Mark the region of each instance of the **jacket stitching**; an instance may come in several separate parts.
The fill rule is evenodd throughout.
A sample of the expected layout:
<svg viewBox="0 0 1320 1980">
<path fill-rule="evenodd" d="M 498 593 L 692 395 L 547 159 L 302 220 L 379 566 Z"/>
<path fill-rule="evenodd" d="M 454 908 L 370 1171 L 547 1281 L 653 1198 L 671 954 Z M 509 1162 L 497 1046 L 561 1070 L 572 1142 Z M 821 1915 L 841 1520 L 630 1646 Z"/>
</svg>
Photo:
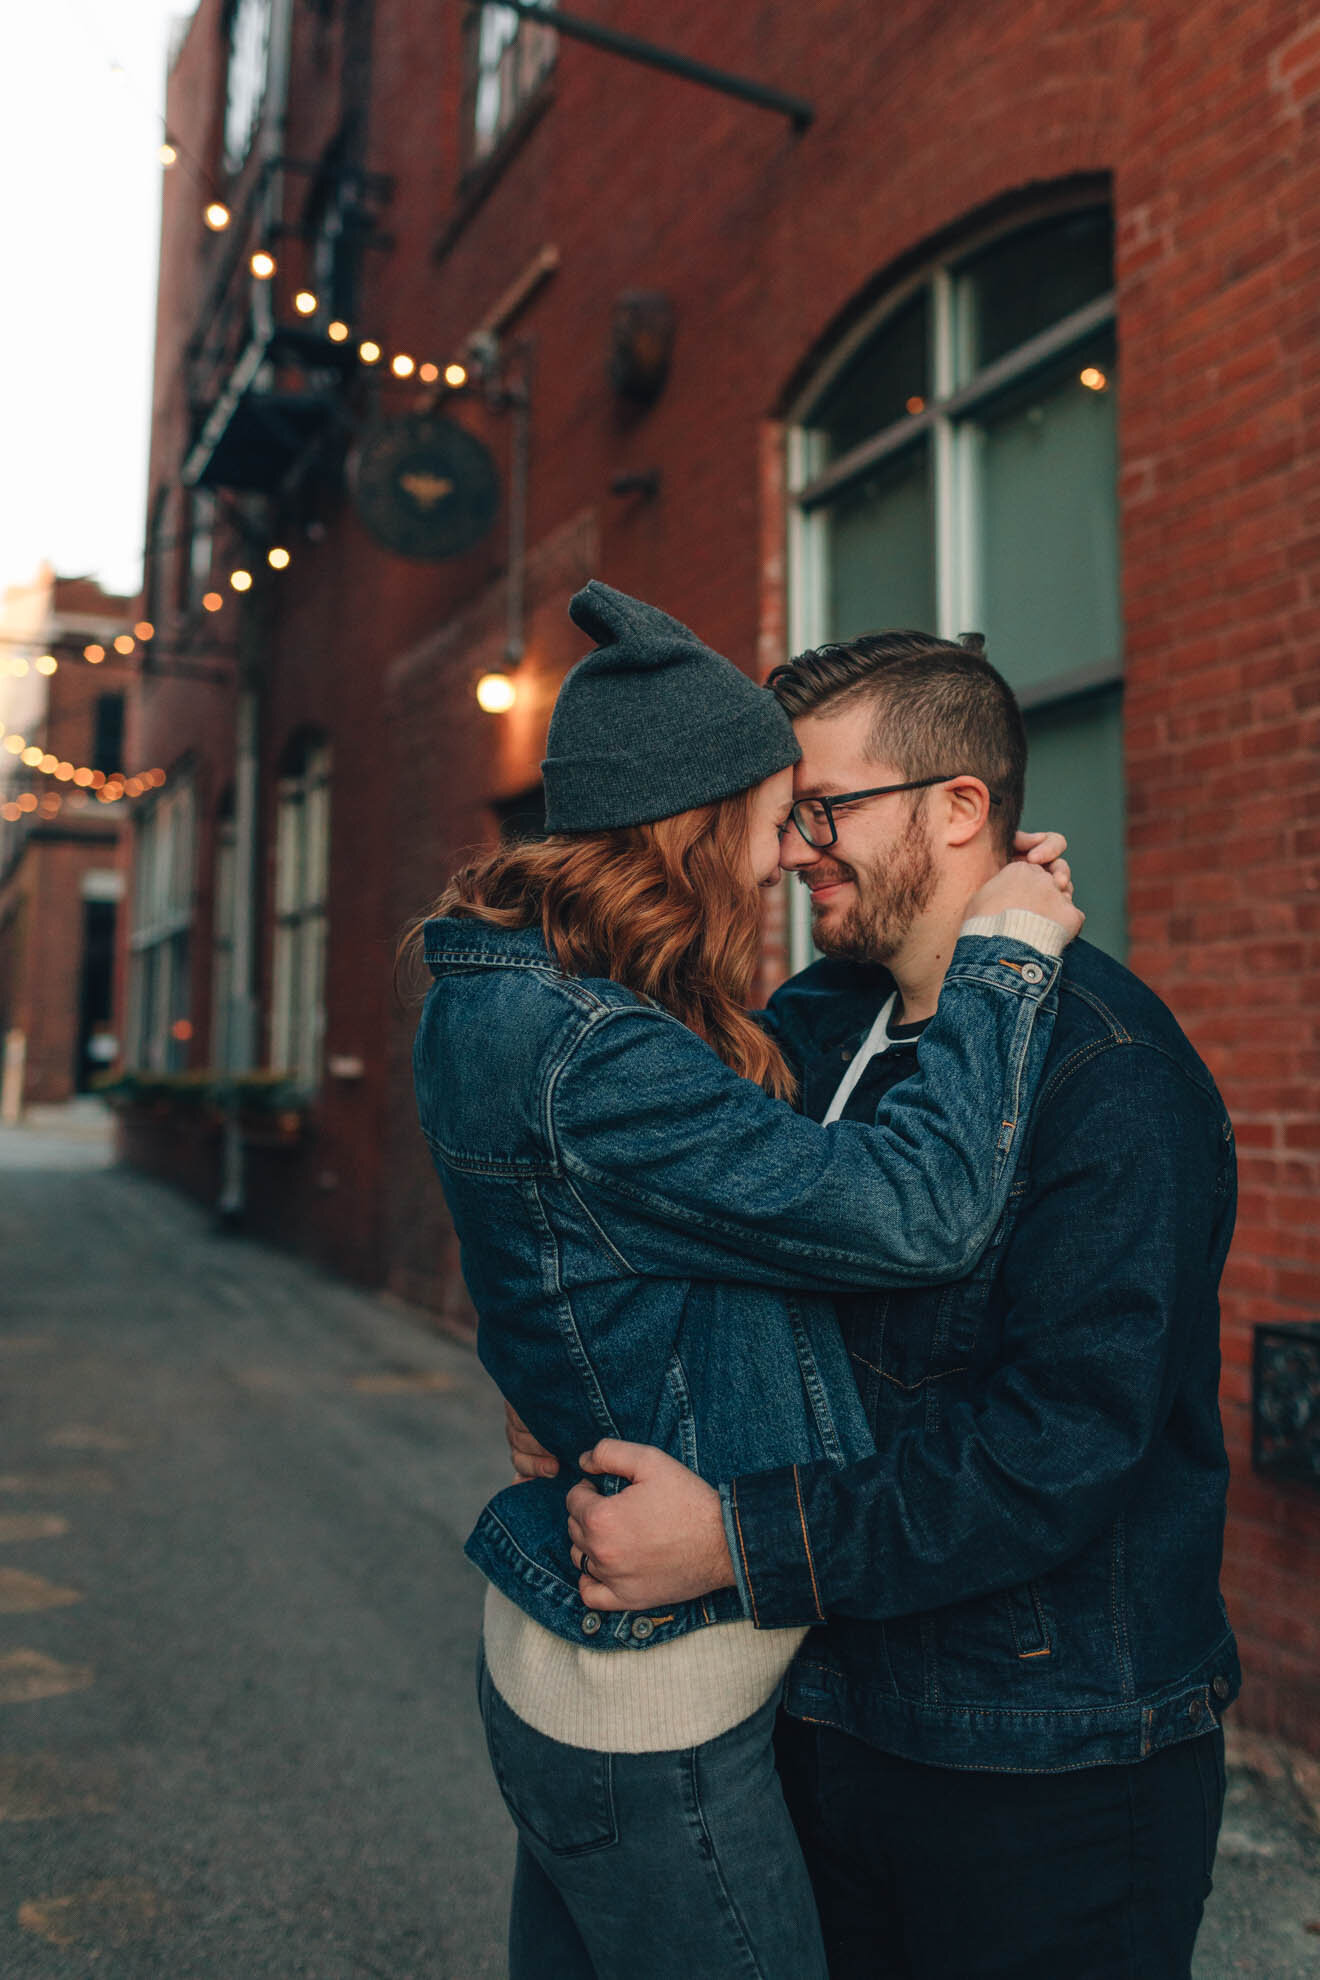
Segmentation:
<svg viewBox="0 0 1320 1980">
<path fill-rule="evenodd" d="M 795 1491 L 805 1553 L 818 1619 L 824 1619 L 814 1567 L 801 1492 L 799 1468 L 796 1463 L 792 1467 L 795 1487 Z"/>
<path fill-rule="evenodd" d="M 748 1595 L 751 1604 L 754 1625 L 760 1627 L 759 1616 L 741 1524 L 736 1485 L 736 1480 L 731 1492 L 735 1527 Z"/>
</svg>

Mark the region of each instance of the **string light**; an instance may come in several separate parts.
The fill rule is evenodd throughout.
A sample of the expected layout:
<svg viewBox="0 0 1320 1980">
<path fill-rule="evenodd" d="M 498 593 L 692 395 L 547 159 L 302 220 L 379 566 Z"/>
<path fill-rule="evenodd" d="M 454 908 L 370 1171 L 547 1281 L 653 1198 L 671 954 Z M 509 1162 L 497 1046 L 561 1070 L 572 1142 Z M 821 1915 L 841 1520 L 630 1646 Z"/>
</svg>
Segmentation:
<svg viewBox="0 0 1320 1980">
<path fill-rule="evenodd" d="M 465 366 L 457 362 L 453 362 L 446 366 L 444 373 L 445 383 L 453 389 L 458 390 L 467 383 L 468 373 Z"/>
<path fill-rule="evenodd" d="M 252 574 L 245 569 L 237 569 L 230 573 L 229 582 L 233 590 L 240 593 L 246 592 L 251 588 L 253 581 Z"/>
<path fill-rule="evenodd" d="M 267 562 L 274 570 L 282 570 L 287 568 L 291 560 L 289 551 L 281 546 L 272 546 L 267 553 Z"/>
<path fill-rule="evenodd" d="M 203 213 L 204 222 L 211 231 L 220 232 L 229 226 L 232 215 L 227 205 L 219 200 L 211 200 L 206 206 Z"/>
<path fill-rule="evenodd" d="M 33 745 L 26 745 L 21 752 L 21 760 L 26 766 L 34 768 L 40 764 L 43 753 L 39 746 Z"/>
<path fill-rule="evenodd" d="M 162 787 L 167 780 L 165 771 L 159 767 L 129 775 L 119 769 L 108 774 L 85 765 L 76 766 L 69 760 L 59 758 L 35 744 L 27 744 L 22 736 L 16 733 L 5 733 L 0 726 L 2 746 L 29 768 L 62 783 L 72 783 L 80 794 L 89 789 L 105 802 L 117 801 L 122 796 L 136 797 L 150 790 Z M 35 809 L 38 799 L 30 793 L 24 793 L 14 801 L 25 811 Z"/>
<path fill-rule="evenodd" d="M 345 342 L 350 334 L 348 325 L 337 319 L 331 321 L 327 326 L 327 336 L 332 342 L 339 343 Z"/>
<path fill-rule="evenodd" d="M 382 353 L 380 345 L 370 340 L 365 340 L 359 346 L 359 357 L 364 364 L 372 365 L 378 361 Z"/>
<path fill-rule="evenodd" d="M 113 641 L 115 651 L 121 655 L 126 656 L 133 652 L 135 643 L 134 638 L 128 634 L 119 634 Z"/>
<path fill-rule="evenodd" d="M 168 170 L 177 162 L 178 152 L 175 146 L 168 141 L 164 141 L 159 148 L 159 159 L 162 166 Z"/>
<path fill-rule="evenodd" d="M 155 628 L 151 621 L 143 620 L 136 623 L 133 629 L 135 637 L 140 641 L 145 642 L 150 641 L 154 636 Z"/>
<path fill-rule="evenodd" d="M 1104 372 L 1096 367 L 1088 366 L 1080 373 L 1080 383 L 1089 390 L 1098 392 L 1105 389 L 1108 381 Z"/>
<path fill-rule="evenodd" d="M 275 275 L 277 267 L 275 259 L 267 250 L 259 250 L 250 255 L 249 266 L 252 275 L 259 280 L 269 280 Z"/>
<path fill-rule="evenodd" d="M 912 395 L 905 401 L 905 409 L 910 416 L 917 416 L 925 410 L 925 399 L 919 395 Z"/>
<path fill-rule="evenodd" d="M 476 687 L 476 698 L 482 710 L 491 714 L 504 713 L 512 708 L 516 700 L 516 686 L 506 673 L 493 672 L 481 676 Z"/>
<path fill-rule="evenodd" d="M 426 383 L 434 383 L 440 375 L 438 366 L 429 361 L 421 364 L 418 370 L 419 379 Z"/>
<path fill-rule="evenodd" d="M 52 655 L 46 654 L 39 657 L 35 663 L 36 669 L 40 674 L 50 677 L 58 671 L 58 660 Z"/>
<path fill-rule="evenodd" d="M 391 369 L 396 378 L 405 379 L 412 375 L 416 367 L 414 359 L 406 353 L 399 353 L 391 360 Z"/>
<path fill-rule="evenodd" d="M 3 745 L 12 755 L 20 755 L 25 745 L 25 738 L 15 732 L 5 736 Z"/>
<path fill-rule="evenodd" d="M 98 665 L 105 660 L 105 648 L 97 643 L 92 643 L 84 648 L 84 657 L 89 664 Z"/>
<path fill-rule="evenodd" d="M 215 613 L 221 610 L 224 602 L 221 593 L 214 591 L 210 591 L 203 595 L 202 602 L 203 608 L 210 613 Z"/>
<path fill-rule="evenodd" d="M 294 296 L 294 307 L 299 314 L 306 316 L 314 315 L 318 307 L 318 301 L 314 294 L 306 290 L 301 290 Z"/>
</svg>

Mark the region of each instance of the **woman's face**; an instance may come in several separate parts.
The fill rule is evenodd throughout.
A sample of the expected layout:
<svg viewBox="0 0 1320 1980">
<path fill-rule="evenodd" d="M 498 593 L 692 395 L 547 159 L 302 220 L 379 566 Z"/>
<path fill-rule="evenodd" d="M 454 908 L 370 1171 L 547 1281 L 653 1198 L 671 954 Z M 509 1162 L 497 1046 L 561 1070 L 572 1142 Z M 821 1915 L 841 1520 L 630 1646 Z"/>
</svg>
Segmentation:
<svg viewBox="0 0 1320 1980">
<path fill-rule="evenodd" d="M 759 785 L 753 793 L 749 818 L 748 848 L 751 877 L 758 887 L 771 887 L 780 879 L 779 854 L 780 839 L 788 820 L 793 798 L 793 771 L 791 765 L 776 773 Z"/>
</svg>

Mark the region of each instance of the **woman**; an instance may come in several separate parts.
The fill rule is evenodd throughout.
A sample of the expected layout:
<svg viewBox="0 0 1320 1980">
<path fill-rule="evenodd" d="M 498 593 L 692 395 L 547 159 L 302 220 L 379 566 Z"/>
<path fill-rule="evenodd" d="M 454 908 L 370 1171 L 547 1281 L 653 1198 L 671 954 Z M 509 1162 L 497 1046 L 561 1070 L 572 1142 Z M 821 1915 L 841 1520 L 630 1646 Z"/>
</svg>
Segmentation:
<svg viewBox="0 0 1320 1980">
<path fill-rule="evenodd" d="M 583 1608 L 564 1526 L 563 1497 L 581 1452 L 605 1434 L 660 1445 L 711 1480 L 794 1461 L 852 1461 L 871 1447 L 826 1288 L 949 1280 L 965 1273 L 999 1219 L 1009 1166 L 995 1157 L 1002 1123 L 1030 1101 L 1048 1042 L 1050 969 L 1020 970 L 1034 950 L 1001 938 L 960 943 L 922 1048 L 922 1077 L 895 1091 L 874 1128 L 814 1125 L 786 1107 L 793 1081 L 776 1044 L 745 1012 L 759 949 L 758 887 L 774 882 L 799 750 L 779 704 L 674 620 L 595 582 L 572 601 L 573 619 L 600 644 L 566 679 L 550 723 L 546 841 L 500 849 L 454 879 L 424 933 L 433 978 L 414 1052 L 421 1117 L 459 1235 L 486 1369 L 564 1474 L 502 1492 L 483 1513 L 467 1549 L 489 1579 L 480 1690 L 492 1763 L 520 1836 L 509 1946 L 511 1980 L 611 1973 L 824 1980 L 825 1966 L 809 1886 L 774 1773 L 769 1739 L 777 1692 L 802 1632 L 754 1630 L 732 1590 L 659 1613 L 608 1615 Z M 982 889 L 968 913 L 1027 908 L 1054 919 L 1041 944 L 1054 954 L 1081 923 L 1046 874 L 1017 866 Z M 988 1097 L 965 1118 L 965 1091 Z"/>
</svg>

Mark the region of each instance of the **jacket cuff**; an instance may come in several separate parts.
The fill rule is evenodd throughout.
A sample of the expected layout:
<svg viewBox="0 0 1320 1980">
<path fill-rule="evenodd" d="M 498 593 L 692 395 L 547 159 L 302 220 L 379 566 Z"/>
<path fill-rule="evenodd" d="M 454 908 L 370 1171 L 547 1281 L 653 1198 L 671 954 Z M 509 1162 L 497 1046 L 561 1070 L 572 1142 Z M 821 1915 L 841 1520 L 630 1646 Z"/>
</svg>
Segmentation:
<svg viewBox="0 0 1320 1980">
<path fill-rule="evenodd" d="M 757 1628 L 801 1627 L 824 1621 L 797 1466 L 741 1477 L 721 1489 L 731 1556 L 747 1610 Z"/>
</svg>

